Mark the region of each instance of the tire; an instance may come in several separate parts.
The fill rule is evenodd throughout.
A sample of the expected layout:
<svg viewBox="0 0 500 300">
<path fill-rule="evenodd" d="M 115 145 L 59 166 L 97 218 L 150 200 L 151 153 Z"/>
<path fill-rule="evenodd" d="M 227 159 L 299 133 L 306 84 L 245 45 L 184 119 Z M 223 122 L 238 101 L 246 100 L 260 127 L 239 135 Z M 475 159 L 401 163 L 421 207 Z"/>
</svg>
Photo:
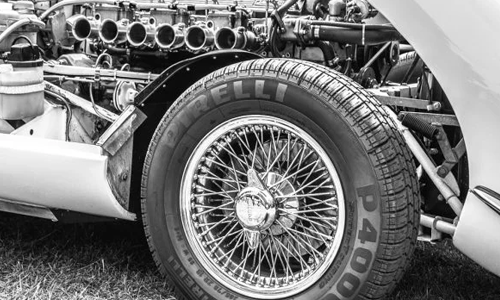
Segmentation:
<svg viewBox="0 0 500 300">
<path fill-rule="evenodd" d="M 391 81 L 397 83 L 401 83 L 406 73 L 410 68 L 417 55 L 416 51 L 412 51 L 400 55 L 398 63 L 393 67 L 388 75 L 386 80 Z M 407 83 L 416 83 L 418 79 L 422 74 L 423 66 L 423 62 L 420 58 L 415 68 Z"/>
<path fill-rule="evenodd" d="M 318 65 L 302 61 L 282 59 L 261 59 L 232 65 L 217 71 L 200 80 L 179 97 L 160 122 L 149 147 L 143 171 L 142 188 L 142 206 L 144 227 L 153 257 L 161 273 L 175 285 L 175 293 L 179 299 L 373 299 L 382 298 L 391 292 L 407 266 L 415 244 L 418 223 L 419 192 L 412 158 L 394 124 L 377 101 L 349 78 Z"/>
</svg>

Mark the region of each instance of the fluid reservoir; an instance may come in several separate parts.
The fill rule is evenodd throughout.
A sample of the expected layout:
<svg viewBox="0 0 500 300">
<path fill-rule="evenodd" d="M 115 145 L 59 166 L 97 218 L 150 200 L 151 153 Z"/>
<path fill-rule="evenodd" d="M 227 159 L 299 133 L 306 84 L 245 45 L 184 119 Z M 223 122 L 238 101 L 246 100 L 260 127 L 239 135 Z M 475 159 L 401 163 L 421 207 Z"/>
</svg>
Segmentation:
<svg viewBox="0 0 500 300">
<path fill-rule="evenodd" d="M 11 51 L 6 64 L 0 65 L 0 119 L 11 120 L 15 120 L 33 117 L 43 114 L 44 95 L 43 72 L 43 62 L 40 58 L 37 46 L 30 43 L 19 43 L 12 46 Z"/>
</svg>

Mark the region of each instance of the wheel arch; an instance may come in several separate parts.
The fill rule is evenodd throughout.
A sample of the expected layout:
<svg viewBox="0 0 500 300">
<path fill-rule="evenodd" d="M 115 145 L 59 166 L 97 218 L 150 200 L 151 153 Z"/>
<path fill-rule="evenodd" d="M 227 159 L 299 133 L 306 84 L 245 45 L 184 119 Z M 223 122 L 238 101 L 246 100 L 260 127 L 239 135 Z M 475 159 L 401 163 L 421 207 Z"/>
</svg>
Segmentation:
<svg viewBox="0 0 500 300">
<path fill-rule="evenodd" d="M 197 81 L 210 73 L 231 64 L 248 60 L 257 59 L 262 57 L 254 53 L 240 50 L 221 50 L 204 54 L 177 62 L 162 72 L 159 77 L 152 82 L 135 97 L 135 104 L 146 114 L 147 118 L 134 134 L 133 156 L 131 189 L 129 205 L 129 211 L 136 213 L 140 211 L 140 183 L 143 165 L 147 149 L 151 138 L 158 124 L 163 116 L 175 100 L 187 89 Z"/>
</svg>

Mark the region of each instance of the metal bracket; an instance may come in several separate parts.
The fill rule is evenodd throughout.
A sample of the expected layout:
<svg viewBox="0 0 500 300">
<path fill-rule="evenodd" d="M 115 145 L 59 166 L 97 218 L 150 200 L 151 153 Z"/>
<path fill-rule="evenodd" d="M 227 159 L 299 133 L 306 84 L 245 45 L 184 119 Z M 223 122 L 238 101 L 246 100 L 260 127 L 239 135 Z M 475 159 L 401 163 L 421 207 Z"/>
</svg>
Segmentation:
<svg viewBox="0 0 500 300">
<path fill-rule="evenodd" d="M 106 130 L 96 143 L 96 145 L 101 147 L 105 150 L 112 155 L 115 155 L 122 146 L 132 137 L 134 133 L 139 127 L 147 118 L 145 114 L 135 106 L 128 106 L 115 122 Z"/>
<path fill-rule="evenodd" d="M 463 137 L 457 146 L 459 147 L 457 152 L 451 145 L 443 128 L 441 124 L 431 124 L 438 129 L 438 133 L 436 136 L 439 145 L 445 160 L 441 165 L 437 167 L 437 171 L 438 175 L 444 178 L 450 173 L 452 168 L 456 165 L 461 157 L 465 152 L 465 145 Z"/>
</svg>

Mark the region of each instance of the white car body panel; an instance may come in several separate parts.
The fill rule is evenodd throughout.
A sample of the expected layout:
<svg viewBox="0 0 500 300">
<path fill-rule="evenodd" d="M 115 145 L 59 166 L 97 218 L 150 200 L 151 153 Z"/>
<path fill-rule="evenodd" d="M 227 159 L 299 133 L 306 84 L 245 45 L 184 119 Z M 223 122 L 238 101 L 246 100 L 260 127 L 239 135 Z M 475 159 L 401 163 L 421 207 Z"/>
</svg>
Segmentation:
<svg viewBox="0 0 500 300">
<path fill-rule="evenodd" d="M 0 198 L 13 201 L 37 205 L 49 208 L 56 208 L 85 213 L 94 215 L 111 217 L 128 220 L 135 220 L 136 216 L 123 208 L 117 201 L 110 188 L 107 178 L 107 169 L 108 157 L 104 155 L 100 147 L 92 145 L 45 139 L 27 136 L 0 134 Z"/>
<path fill-rule="evenodd" d="M 500 168 L 500 78 L 499 74 L 500 60 L 500 43 L 496 39 L 500 26 L 500 2 L 496 0 L 471 1 L 455 0 L 434 1 L 430 0 L 370 0 L 413 46 L 441 84 L 451 103 L 461 126 L 466 146 L 469 165 L 469 187 L 484 186 L 496 192 L 500 191 L 500 178 L 497 173 Z M 500 238 L 497 238 L 500 231 L 500 216 L 480 202 L 473 194 L 469 193 L 454 236 L 454 244 L 463 252 L 490 271 L 500 275 L 500 263 L 492 263 L 500 254 Z"/>
</svg>

